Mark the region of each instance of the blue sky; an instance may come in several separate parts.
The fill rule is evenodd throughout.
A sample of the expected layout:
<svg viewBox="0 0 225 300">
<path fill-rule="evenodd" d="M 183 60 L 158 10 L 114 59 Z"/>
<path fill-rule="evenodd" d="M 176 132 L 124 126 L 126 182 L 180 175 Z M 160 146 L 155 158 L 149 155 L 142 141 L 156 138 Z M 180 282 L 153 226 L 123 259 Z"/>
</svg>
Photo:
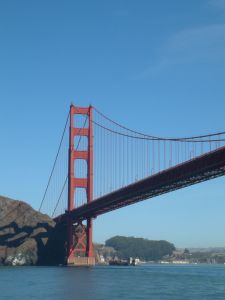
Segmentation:
<svg viewBox="0 0 225 300">
<path fill-rule="evenodd" d="M 0 135 L 1 139 L 0 158 L 0 194 L 26 201 L 37 209 L 48 178 L 70 103 L 85 106 L 91 103 L 106 114 L 128 127 L 154 135 L 175 136 L 202 134 L 225 130 L 225 0 L 188 0 L 154 1 L 149 0 L 79 1 L 39 1 L 11 0 L 0 2 Z M 141 236 L 152 239 L 167 239 L 179 247 L 192 246 L 225 246 L 225 178 L 220 178 L 149 200 L 99 217 L 94 223 L 94 239 L 99 243 L 115 234 Z"/>
</svg>

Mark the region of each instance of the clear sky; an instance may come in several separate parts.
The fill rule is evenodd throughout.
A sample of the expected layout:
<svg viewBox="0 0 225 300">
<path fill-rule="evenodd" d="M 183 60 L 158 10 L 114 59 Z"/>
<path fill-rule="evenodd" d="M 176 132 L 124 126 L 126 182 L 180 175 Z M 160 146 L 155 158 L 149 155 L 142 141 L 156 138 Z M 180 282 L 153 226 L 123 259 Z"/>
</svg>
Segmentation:
<svg viewBox="0 0 225 300">
<path fill-rule="evenodd" d="M 70 103 L 85 106 L 91 103 L 107 115 L 128 127 L 154 135 L 169 136 L 177 136 L 201 134 L 225 130 L 225 0 L 122 0 L 68 1 L 48 0 L 1 0 L 0 5 L 0 194 L 27 201 L 36 209 L 39 205 L 54 158 Z M 140 236 L 152 239 L 167 239 L 179 247 L 200 246 L 225 246 L 225 177 L 217 179 L 164 195 L 99 217 L 94 221 L 94 241 L 101 242 L 115 234 Z"/>
</svg>

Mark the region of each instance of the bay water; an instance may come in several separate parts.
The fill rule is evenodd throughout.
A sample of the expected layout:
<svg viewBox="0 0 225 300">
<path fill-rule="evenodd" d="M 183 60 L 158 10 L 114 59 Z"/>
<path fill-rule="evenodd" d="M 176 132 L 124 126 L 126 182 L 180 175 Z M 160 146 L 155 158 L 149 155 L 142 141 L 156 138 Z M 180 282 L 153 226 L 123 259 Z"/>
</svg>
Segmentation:
<svg viewBox="0 0 225 300">
<path fill-rule="evenodd" d="M 151 299 L 162 300 L 170 299 L 172 300 L 181 299 L 211 299 L 215 300 L 220 299 L 225 299 L 225 265 L 142 265 L 133 267 L 111 266 L 97 266 L 89 268 L 65 267 L 0 267 L 0 300 L 26 300 L 30 299 L 45 300 L 113 300 Z"/>
</svg>

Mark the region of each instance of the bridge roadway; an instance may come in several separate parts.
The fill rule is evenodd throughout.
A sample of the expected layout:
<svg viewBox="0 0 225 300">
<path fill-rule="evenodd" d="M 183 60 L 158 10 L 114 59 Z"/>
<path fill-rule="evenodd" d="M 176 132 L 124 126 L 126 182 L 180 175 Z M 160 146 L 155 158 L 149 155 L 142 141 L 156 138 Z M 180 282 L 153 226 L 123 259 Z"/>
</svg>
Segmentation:
<svg viewBox="0 0 225 300">
<path fill-rule="evenodd" d="M 225 174 L 225 147 L 221 147 L 216 150 L 207 153 L 185 162 L 169 168 L 154 175 L 150 176 L 98 198 L 89 203 L 74 209 L 71 213 L 74 221 L 83 220 L 91 217 L 94 218 L 100 215 L 119 208 L 147 199 L 201 182 L 221 176 Z M 56 221 L 60 221 L 66 217 L 66 214 L 65 214 L 55 218 Z"/>
</svg>

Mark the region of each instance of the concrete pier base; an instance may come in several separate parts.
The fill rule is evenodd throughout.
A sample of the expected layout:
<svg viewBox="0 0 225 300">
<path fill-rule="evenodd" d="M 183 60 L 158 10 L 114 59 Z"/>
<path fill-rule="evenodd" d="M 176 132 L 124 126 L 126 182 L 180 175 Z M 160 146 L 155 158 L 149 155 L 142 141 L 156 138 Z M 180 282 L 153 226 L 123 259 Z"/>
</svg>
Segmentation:
<svg viewBox="0 0 225 300">
<path fill-rule="evenodd" d="M 95 264 L 95 257 L 73 257 L 68 259 L 68 266 L 94 266 Z"/>
</svg>

